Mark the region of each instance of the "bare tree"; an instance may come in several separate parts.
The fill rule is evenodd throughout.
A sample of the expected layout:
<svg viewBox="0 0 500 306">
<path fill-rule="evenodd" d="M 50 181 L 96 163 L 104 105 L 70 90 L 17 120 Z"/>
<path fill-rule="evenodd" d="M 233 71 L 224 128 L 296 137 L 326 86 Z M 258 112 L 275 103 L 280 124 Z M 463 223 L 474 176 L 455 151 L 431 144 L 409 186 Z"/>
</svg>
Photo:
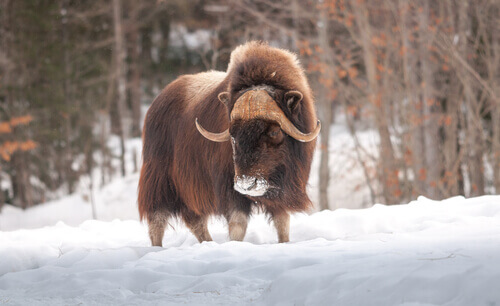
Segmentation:
<svg viewBox="0 0 500 306">
<path fill-rule="evenodd" d="M 118 114 L 117 118 L 118 122 L 118 132 L 120 139 L 120 149 L 121 173 L 124 177 L 126 173 L 125 164 L 125 131 L 123 123 L 125 116 L 126 90 L 127 90 L 126 68 L 126 64 L 125 60 L 126 56 L 126 49 L 124 39 L 122 16 L 122 4 L 121 0 L 113 0 L 112 4 L 113 14 L 114 36 L 115 42 L 114 47 L 115 71 L 117 90 L 117 99 L 116 101 Z"/>
<path fill-rule="evenodd" d="M 132 121 L 131 136 L 136 137 L 141 137 L 141 95 L 142 91 L 141 86 L 141 71 L 140 54 L 139 50 L 140 46 L 139 20 L 141 11 L 141 3 L 137 1 L 130 1 L 129 4 L 130 8 L 129 9 L 128 38 L 129 47 L 130 77 L 130 96 L 132 108 Z"/>
</svg>

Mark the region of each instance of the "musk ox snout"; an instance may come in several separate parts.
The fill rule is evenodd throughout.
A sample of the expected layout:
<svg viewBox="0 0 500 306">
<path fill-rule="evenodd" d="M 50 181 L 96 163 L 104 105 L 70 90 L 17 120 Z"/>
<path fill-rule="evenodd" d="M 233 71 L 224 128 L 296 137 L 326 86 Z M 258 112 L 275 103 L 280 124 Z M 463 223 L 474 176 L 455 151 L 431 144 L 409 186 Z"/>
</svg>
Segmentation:
<svg viewBox="0 0 500 306">
<path fill-rule="evenodd" d="M 269 183 L 264 178 L 251 176 L 241 175 L 243 176 L 236 176 L 235 178 L 234 189 L 240 193 L 246 195 L 255 197 L 262 196 L 266 193 L 269 188 Z"/>
</svg>

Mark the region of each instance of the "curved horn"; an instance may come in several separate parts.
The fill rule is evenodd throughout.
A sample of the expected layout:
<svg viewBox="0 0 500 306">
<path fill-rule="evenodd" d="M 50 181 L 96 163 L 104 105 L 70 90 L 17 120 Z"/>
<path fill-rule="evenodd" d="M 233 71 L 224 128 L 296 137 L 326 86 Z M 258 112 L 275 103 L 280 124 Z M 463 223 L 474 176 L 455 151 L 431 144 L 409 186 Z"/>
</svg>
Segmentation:
<svg viewBox="0 0 500 306">
<path fill-rule="evenodd" d="M 285 133 L 297 140 L 303 142 L 309 142 L 315 139 L 318 135 L 321 129 L 321 122 L 318 120 L 314 131 L 306 134 L 297 129 L 271 97 L 265 90 L 251 90 L 240 97 L 236 102 L 231 115 L 231 120 L 236 119 L 242 119 L 247 120 L 257 118 L 273 121 L 277 122 Z"/>
<path fill-rule="evenodd" d="M 206 138 L 209 140 L 216 142 L 222 142 L 229 141 L 231 137 L 229 131 L 229 129 L 227 129 L 223 132 L 219 133 L 215 133 L 209 132 L 202 127 L 198 122 L 198 118 L 196 118 L 195 121 L 196 127 L 201 134 Z"/>
<path fill-rule="evenodd" d="M 309 142 L 315 139 L 318 135 L 321 129 L 321 122 L 317 119 L 317 124 L 315 129 L 312 132 L 305 134 L 298 130 L 288 119 L 289 118 L 284 117 L 284 118 L 280 124 L 281 127 L 285 133 L 299 141 L 304 142 Z"/>
</svg>

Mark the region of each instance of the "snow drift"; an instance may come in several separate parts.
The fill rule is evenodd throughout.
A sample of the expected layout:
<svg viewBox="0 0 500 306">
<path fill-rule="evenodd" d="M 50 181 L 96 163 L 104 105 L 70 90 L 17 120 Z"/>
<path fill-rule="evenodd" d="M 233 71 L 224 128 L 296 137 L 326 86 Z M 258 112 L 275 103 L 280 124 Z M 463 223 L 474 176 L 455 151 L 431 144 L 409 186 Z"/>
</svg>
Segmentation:
<svg viewBox="0 0 500 306">
<path fill-rule="evenodd" d="M 200 244 L 183 225 L 175 224 L 175 230 L 167 230 L 164 240 L 165 248 L 150 247 L 146 226 L 136 221 L 86 221 L 76 227 L 61 223 L 37 229 L 0 232 L 0 304 L 14 305 L 121 304 L 168 304 L 181 303 L 194 304 L 327 305 L 500 305 L 498 282 L 500 272 L 500 196 L 486 196 L 472 199 L 457 197 L 438 202 L 422 198 L 407 205 L 392 206 L 376 205 L 369 209 L 325 211 L 309 215 L 296 215 L 291 218 L 291 243 L 277 244 L 274 229 L 261 214 L 251 218 L 245 242 L 228 242 L 226 224 L 220 219 L 212 219 L 209 228 L 215 241 Z"/>
</svg>

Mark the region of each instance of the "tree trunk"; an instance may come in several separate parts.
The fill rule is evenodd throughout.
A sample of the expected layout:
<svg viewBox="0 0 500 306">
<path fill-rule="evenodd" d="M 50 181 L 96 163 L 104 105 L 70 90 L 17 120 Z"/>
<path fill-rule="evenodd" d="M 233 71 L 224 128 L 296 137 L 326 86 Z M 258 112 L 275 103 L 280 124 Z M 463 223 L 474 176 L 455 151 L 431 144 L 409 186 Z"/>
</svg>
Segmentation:
<svg viewBox="0 0 500 306">
<path fill-rule="evenodd" d="M 92 139 L 93 138 L 89 137 L 86 142 L 84 146 L 85 166 L 85 170 L 89 178 L 89 200 L 91 205 L 92 217 L 95 220 L 97 220 L 97 215 L 95 202 L 94 195 L 94 185 L 93 168 L 94 164 L 93 151 Z M 91 134 L 92 126 L 88 126 L 84 127 L 84 129 L 88 129 Z M 90 122 L 90 120 L 87 121 Z"/>
<path fill-rule="evenodd" d="M 431 56 L 429 51 L 431 38 L 429 34 L 429 18 L 430 14 L 429 5 L 429 1 L 424 0 L 422 4 L 422 11 L 419 16 L 419 35 L 420 39 L 419 48 L 419 52 L 421 71 L 421 98 L 423 109 L 425 144 L 425 168 L 427 169 L 426 180 L 426 191 L 425 195 L 439 201 L 442 197 L 439 186 L 441 181 L 442 167 L 442 163 L 440 143 L 439 124 L 440 119 L 438 101 L 434 95 L 433 90 L 434 83 L 430 60 Z"/>
<path fill-rule="evenodd" d="M 3 72 L 2 76 L 0 79 L 0 87 L 8 88 L 10 84 L 10 73 L 8 65 L 9 65 L 9 52 L 8 47 L 9 43 L 8 39 L 9 25 L 10 25 L 8 12 L 11 4 L 11 0 L 5 0 L 2 4 L 3 6 L 0 17 L 0 43 L 2 47 L 4 54 L 6 58 L 0 70 Z M 0 185 L 0 213 L 1 211 L 5 200 L 4 196 L 4 192 Z M 4 99 L 9 106 L 11 98 L 9 94 L 10 90 L 8 89 L 4 91 L 5 95 Z M 5 171 L 3 163 L 1 168 L 0 166 L 0 171 Z M 1 181 L 1 174 L 0 176 L 0 183 Z"/>
<path fill-rule="evenodd" d="M 410 43 L 411 27 L 412 21 L 411 17 L 415 11 L 410 11 L 411 7 L 409 1 L 405 0 L 401 0 L 398 2 L 401 21 L 401 37 L 403 49 L 402 56 L 403 65 L 402 67 L 404 90 L 405 88 L 405 96 L 408 100 L 408 107 L 404 108 L 405 113 L 402 116 L 408 120 L 409 131 L 408 140 L 408 146 L 410 154 L 410 166 L 414 174 L 412 184 L 412 196 L 424 194 L 426 189 L 425 180 L 425 151 L 424 134 L 422 121 L 423 117 L 423 109 L 422 102 L 417 96 L 418 81 L 414 72 L 417 70 L 417 63 L 414 56 L 409 56 L 413 49 Z"/>
<path fill-rule="evenodd" d="M 323 94 L 318 95 L 318 99 L 323 99 L 322 115 L 321 119 L 323 126 L 320 133 L 321 139 L 320 147 L 321 149 L 321 155 L 319 169 L 319 206 L 320 210 L 330 209 L 328 193 L 328 189 L 330 178 L 329 155 L 329 148 L 330 128 L 332 120 L 333 114 L 332 107 L 328 103 L 324 103 L 327 98 Z"/>
<path fill-rule="evenodd" d="M 7 110 L 10 117 L 14 117 L 18 114 L 26 111 L 23 107 L 18 105 L 22 97 L 17 96 L 14 90 L 14 85 L 19 74 L 26 75 L 26 68 L 22 67 L 20 72 L 17 71 L 16 63 L 12 62 L 12 58 L 15 53 L 14 34 L 14 29 L 11 29 L 14 17 L 11 12 L 14 1 L 2 1 L 2 20 L 0 37 L 2 38 L 1 56 L 5 57 L 3 61 L 4 66 L 2 70 L 3 74 L 0 78 L 1 86 L 5 88 L 4 99 L 5 106 L 2 105 L 3 111 Z M 27 153 L 22 151 L 16 151 L 11 157 L 11 167 L 10 176 L 13 192 L 14 204 L 25 209 L 33 205 L 33 199 L 32 186 L 30 182 L 29 163 L 27 160 Z M 25 132 L 18 130 L 13 132 L 13 142 L 19 139 L 23 139 Z"/>
<path fill-rule="evenodd" d="M 122 5 L 121 0 L 113 0 L 112 4 L 113 6 L 113 18 L 114 28 L 115 48 L 114 52 L 115 64 L 115 71 L 117 87 L 117 100 L 116 100 L 118 116 L 118 133 L 120 140 L 120 147 L 121 151 L 120 154 L 121 172 L 122 176 L 126 176 L 125 161 L 125 134 L 123 121 L 125 117 L 126 91 L 127 82 L 126 79 L 126 65 L 125 61 L 126 53 L 123 30 L 122 27 Z"/>
<path fill-rule="evenodd" d="M 386 204 L 395 204 L 399 203 L 402 193 L 400 186 L 398 165 L 391 140 L 388 122 L 388 116 L 385 109 L 387 101 L 385 101 L 377 79 L 376 66 L 376 61 L 372 44 L 372 39 L 371 26 L 368 19 L 368 13 L 366 7 L 357 7 L 354 11 L 359 27 L 361 46 L 363 50 L 363 57 L 368 83 L 368 92 L 370 103 L 374 110 L 375 122 L 380 139 L 380 149 L 379 153 L 380 167 L 379 175 L 382 186 L 382 191 Z"/>
<path fill-rule="evenodd" d="M 15 196 L 16 196 L 15 201 L 17 205 L 24 209 L 31 207 L 34 204 L 33 199 L 32 187 L 30 181 L 29 164 L 26 160 L 27 154 L 26 152 L 16 152 L 12 157 L 12 161 L 14 165 L 15 176 L 13 181 L 14 185 L 13 187 Z"/>
<path fill-rule="evenodd" d="M 491 44 L 489 46 L 488 50 L 490 50 L 489 55 L 488 75 L 488 79 L 490 86 L 496 94 L 497 99 L 491 98 L 490 104 L 492 108 L 492 159 L 494 178 L 494 185 L 496 194 L 500 194 L 500 99 L 497 97 L 500 97 L 500 75 L 497 68 L 500 66 L 500 33 L 498 31 L 492 34 Z M 495 22 L 499 21 L 495 18 L 491 18 L 492 24 L 485 25 L 488 27 L 495 28 Z"/>
<path fill-rule="evenodd" d="M 139 9 L 140 2 L 133 1 L 129 4 L 131 5 L 129 34 L 130 36 L 129 46 L 130 72 L 131 77 L 130 88 L 130 94 L 132 109 L 132 120 L 131 137 L 141 137 L 141 71 L 141 67 L 139 63 L 140 59 L 139 58 L 139 31 L 138 27 Z"/>
<path fill-rule="evenodd" d="M 117 61 L 113 59 L 116 54 L 113 54 L 112 66 L 109 72 L 107 79 L 107 84 L 108 84 L 105 101 L 105 105 L 99 114 L 99 120 L 101 128 L 100 142 L 101 154 L 102 158 L 101 171 L 101 187 L 105 185 L 111 178 L 113 170 L 112 167 L 110 154 L 108 146 L 107 147 L 109 136 L 108 136 L 112 131 L 112 125 L 110 111 L 112 105 L 116 95 L 116 76 L 114 75 L 116 62 Z"/>
<path fill-rule="evenodd" d="M 73 90 L 72 92 L 70 83 L 71 71 L 71 67 L 68 48 L 64 48 L 64 70 L 65 74 L 64 83 L 64 93 L 66 108 L 66 112 L 64 120 L 64 129 L 65 145 L 63 152 L 62 165 L 64 165 L 64 177 L 67 184 L 68 194 L 74 193 L 74 187 L 75 181 L 72 167 L 73 159 L 71 147 L 71 137 L 72 133 L 71 118 L 71 112 L 70 110 L 74 101 L 72 98 Z M 63 44 L 67 46 L 68 42 L 68 29 L 67 25 L 63 24 L 62 29 L 62 36 Z M 66 9 L 67 5 L 67 1 L 63 1 L 61 7 L 61 11 Z M 62 17 L 61 21 L 66 22 L 66 17 Z"/>
<path fill-rule="evenodd" d="M 459 120 L 460 104 L 456 102 L 461 100 L 460 99 L 458 91 L 459 89 L 457 85 L 456 87 L 451 89 L 452 93 L 447 99 L 446 103 L 444 131 L 445 137 L 443 145 L 443 153 L 445 169 L 444 176 L 444 188 L 445 192 L 444 196 L 448 197 L 456 195 L 463 194 L 463 190 L 460 190 L 460 186 L 459 182 L 461 175 L 459 171 L 461 163 L 461 157 L 459 154 Z M 451 78 L 456 81 L 451 83 L 459 84 L 459 80 L 454 77 Z"/>
<path fill-rule="evenodd" d="M 318 92 L 317 101 L 321 110 L 321 119 L 323 127 L 320 132 L 321 138 L 321 142 L 320 146 L 321 150 L 321 154 L 319 174 L 319 206 L 320 210 L 330 209 L 330 206 L 328 194 L 328 188 L 330 179 L 329 154 L 329 149 L 330 129 L 333 119 L 333 114 L 332 103 L 329 92 L 331 89 L 324 84 L 319 84 L 319 88 Z M 329 21 L 325 11 L 321 10 L 319 13 L 319 18 L 322 26 L 318 27 L 318 36 L 320 47 L 325 51 L 320 54 L 320 61 L 327 67 L 321 78 L 326 79 L 332 79 L 332 69 L 333 63 L 330 57 L 332 55 L 329 44 L 328 27 Z"/>
<path fill-rule="evenodd" d="M 494 178 L 494 182 L 495 190 L 496 194 L 500 194 L 500 101 L 492 101 L 493 105 L 494 103 L 493 109 L 492 124 L 493 128 L 492 141 L 492 149 L 493 155 L 492 159 L 493 163 Z"/>
<path fill-rule="evenodd" d="M 459 68 L 463 71 L 459 71 L 462 77 L 463 95 L 467 111 L 465 115 L 466 117 L 466 142 L 468 157 L 467 162 L 467 166 L 470 185 L 470 191 L 469 196 L 476 196 L 483 195 L 485 190 L 483 158 L 484 150 L 484 144 L 482 132 L 482 120 L 480 114 L 480 106 L 472 87 L 472 81 L 470 80 L 469 73 L 465 68 Z M 464 60 L 468 59 L 469 46 L 467 40 L 467 34 L 470 29 L 470 24 L 468 14 L 468 2 L 464 1 L 459 3 L 459 31 L 461 48 L 460 52 Z"/>
<path fill-rule="evenodd" d="M 479 115 L 479 111 L 475 105 L 474 101 L 477 103 L 472 95 L 470 88 L 466 85 L 464 86 L 466 103 L 469 104 L 469 110 L 467 116 L 467 140 L 469 157 L 468 155 L 468 171 L 470 183 L 470 192 L 469 196 L 477 196 L 484 195 L 485 189 L 483 160 L 484 146 L 482 131 L 477 125 L 481 125 L 481 119 Z"/>
<path fill-rule="evenodd" d="M 443 130 L 444 134 L 443 151 L 444 166 L 443 183 L 443 196 L 448 197 L 458 195 L 464 195 L 463 185 L 462 162 L 463 155 L 459 139 L 461 113 L 461 92 L 460 81 L 454 73 L 449 73 L 449 93 L 445 98 L 443 110 L 444 114 L 444 118 Z M 454 14 L 454 2 L 450 0 L 445 2 L 447 13 L 442 15 L 443 20 L 447 16 Z M 458 30 L 453 20 L 449 20 L 447 25 L 452 29 L 452 33 L 457 33 Z"/>
<path fill-rule="evenodd" d="M 107 144 L 108 137 L 107 136 L 107 123 L 109 119 L 109 113 L 104 110 L 99 114 L 99 120 L 101 133 L 100 138 L 101 161 L 101 165 L 100 169 L 101 173 L 101 188 L 108 182 L 109 173 L 108 169 L 109 159 L 109 154 Z"/>
<path fill-rule="evenodd" d="M 3 189 L 0 188 L 0 214 L 2 211 L 2 209 L 5 202 L 4 192 Z M 2 177 L 0 174 L 0 186 L 2 186 Z M 1 231 L 1 227 L 0 229 Z"/>
</svg>

